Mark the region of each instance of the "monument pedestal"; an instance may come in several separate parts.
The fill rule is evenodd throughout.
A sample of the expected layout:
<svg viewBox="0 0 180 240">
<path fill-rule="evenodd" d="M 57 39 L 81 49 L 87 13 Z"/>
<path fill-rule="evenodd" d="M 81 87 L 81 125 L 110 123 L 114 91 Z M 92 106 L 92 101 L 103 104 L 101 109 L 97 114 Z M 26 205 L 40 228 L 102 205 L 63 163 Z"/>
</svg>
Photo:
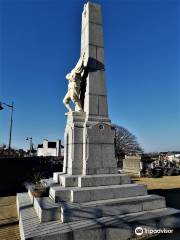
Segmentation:
<svg viewBox="0 0 180 240">
<path fill-rule="evenodd" d="M 113 174 L 117 173 L 117 166 L 114 153 L 114 128 L 111 124 L 110 120 L 106 117 L 107 118 L 100 118 L 100 116 L 95 117 L 89 121 L 86 116 L 86 113 L 73 112 L 68 115 L 67 120 L 67 124 L 65 130 L 65 137 L 64 135 L 65 142 L 64 161 L 64 165 L 63 172 L 67 172 L 67 174 L 76 175 L 81 174 L 85 175 L 102 174 Z"/>
<path fill-rule="evenodd" d="M 28 193 L 17 194 L 17 205 L 21 238 L 23 240 L 31 239 L 36 240 L 125 240 L 135 237 L 135 228 L 138 227 L 154 229 L 154 228 L 167 227 L 174 228 L 180 225 L 175 215 L 180 212 L 179 210 L 166 208 L 165 199 L 162 197 L 154 195 L 147 195 L 147 189 L 145 185 L 131 183 L 130 178 L 124 174 L 118 174 L 115 157 L 114 144 L 114 129 L 108 116 L 108 110 L 104 71 L 104 51 L 102 25 L 101 9 L 100 5 L 88 2 L 84 7 L 82 15 L 81 48 L 81 53 L 85 55 L 88 59 L 88 64 L 86 68 L 86 74 L 82 78 L 82 83 L 86 87 L 81 89 L 84 96 L 82 103 L 84 112 L 73 112 L 68 114 L 65 135 L 64 165 L 62 173 L 53 173 L 54 184 L 50 188 L 49 197 L 39 198 L 33 197 L 30 192 Z"/>
</svg>

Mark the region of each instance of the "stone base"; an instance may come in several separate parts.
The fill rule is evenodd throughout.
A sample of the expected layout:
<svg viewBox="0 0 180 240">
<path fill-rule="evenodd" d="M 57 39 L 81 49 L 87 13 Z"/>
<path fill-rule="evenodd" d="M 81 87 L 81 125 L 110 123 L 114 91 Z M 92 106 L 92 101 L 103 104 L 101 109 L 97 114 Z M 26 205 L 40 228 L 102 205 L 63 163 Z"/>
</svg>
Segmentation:
<svg viewBox="0 0 180 240">
<path fill-rule="evenodd" d="M 145 185 L 136 184 L 132 184 L 129 177 L 125 174 L 81 175 L 70 175 L 62 173 L 55 173 L 54 177 L 56 184 L 51 187 L 49 197 L 36 198 L 32 196 L 30 192 L 28 193 L 17 194 L 17 207 L 20 221 L 19 221 L 21 237 L 22 240 L 32 239 L 35 240 L 55 240 L 59 239 L 64 240 L 124 240 L 134 237 L 134 229 L 138 226 L 153 229 L 151 228 L 170 227 L 168 228 L 180 227 L 180 222 L 174 214 L 180 213 L 180 210 L 166 208 L 165 198 L 154 195 L 147 195 L 147 189 Z"/>
<path fill-rule="evenodd" d="M 82 221 L 78 221 L 66 223 L 62 223 L 58 220 L 48 222 L 40 223 L 35 211 L 34 210 L 32 201 L 27 193 L 17 194 L 17 208 L 19 215 L 19 224 L 20 230 L 21 240 L 31 240 L 29 239 L 38 240 L 59 240 L 57 239 L 66 240 L 128 240 L 129 238 L 136 237 L 134 233 L 137 226 L 148 229 L 165 228 L 175 228 L 180 227 L 180 223 L 179 219 L 177 215 L 180 211 L 175 209 L 167 208 L 162 208 L 157 210 L 143 211 L 136 213 L 124 214 L 113 216 L 108 216 L 100 218 L 92 219 L 85 219 Z"/>
<path fill-rule="evenodd" d="M 109 185 L 115 185 L 128 184 L 132 182 L 127 174 L 110 174 L 90 175 L 75 175 L 65 174 L 61 172 L 54 173 L 53 178 L 53 179 L 55 182 L 60 184 L 60 186 L 67 187 L 81 187 L 79 188 L 86 187 L 104 186 Z"/>
<path fill-rule="evenodd" d="M 66 201 L 75 203 L 79 203 L 93 201 L 111 199 L 123 198 L 139 196 L 147 195 L 147 190 L 145 185 L 139 184 L 124 184 L 122 185 L 101 186 L 95 187 L 85 187 L 81 188 L 77 187 L 70 187 L 54 186 L 50 188 L 49 196 L 56 202 L 62 201 Z"/>
<path fill-rule="evenodd" d="M 86 219 L 93 219 L 108 216 L 114 216 L 122 214 L 126 214 L 138 212 L 164 208 L 166 207 L 165 198 L 155 195 L 148 195 L 142 196 L 116 199 L 102 200 L 78 204 L 70 203 L 66 202 L 66 203 L 62 202 L 54 203 L 54 201 L 48 197 L 38 198 L 34 197 L 33 201 L 30 195 L 30 197 L 40 222 L 45 222 L 57 220 L 64 222 L 78 221 Z"/>
<path fill-rule="evenodd" d="M 131 181 L 128 175 L 124 174 L 112 174 L 90 175 L 72 175 L 61 173 L 54 173 L 53 179 L 59 184 L 50 188 L 50 197 L 56 202 L 60 201 L 79 202 L 84 202 L 100 200 L 121 198 L 145 195 L 147 194 L 146 187 L 143 185 L 131 184 L 130 185 Z"/>
</svg>

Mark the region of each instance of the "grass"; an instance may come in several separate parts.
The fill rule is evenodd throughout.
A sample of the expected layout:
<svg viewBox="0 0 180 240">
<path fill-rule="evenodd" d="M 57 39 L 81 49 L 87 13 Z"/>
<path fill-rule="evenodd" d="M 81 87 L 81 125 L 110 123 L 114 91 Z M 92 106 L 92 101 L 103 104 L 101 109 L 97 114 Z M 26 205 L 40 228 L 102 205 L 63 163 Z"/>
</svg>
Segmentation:
<svg viewBox="0 0 180 240">
<path fill-rule="evenodd" d="M 17 213 L 16 208 L 16 197 L 14 196 L 10 196 L 8 197 L 1 197 L 0 200 L 0 240 L 20 240 L 19 230 L 18 223 Z"/>
<path fill-rule="evenodd" d="M 138 183 L 146 184 L 148 188 L 148 190 L 161 189 L 173 189 L 180 188 L 180 176 L 165 176 L 161 178 L 133 178 L 134 181 Z"/>
</svg>

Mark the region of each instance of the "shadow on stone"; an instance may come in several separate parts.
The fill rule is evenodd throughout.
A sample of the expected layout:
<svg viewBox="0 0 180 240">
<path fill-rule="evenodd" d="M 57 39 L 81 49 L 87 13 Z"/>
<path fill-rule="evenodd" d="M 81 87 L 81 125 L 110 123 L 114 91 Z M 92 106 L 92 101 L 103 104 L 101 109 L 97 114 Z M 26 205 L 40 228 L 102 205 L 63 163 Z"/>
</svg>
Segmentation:
<svg viewBox="0 0 180 240">
<path fill-rule="evenodd" d="M 176 199 L 179 199 L 180 195 L 180 188 L 175 188 L 173 189 L 160 189 L 148 190 L 148 193 L 151 194 L 155 194 L 165 197 L 166 199 L 167 206 L 172 207 L 178 209 L 180 209 L 180 201 Z"/>
</svg>

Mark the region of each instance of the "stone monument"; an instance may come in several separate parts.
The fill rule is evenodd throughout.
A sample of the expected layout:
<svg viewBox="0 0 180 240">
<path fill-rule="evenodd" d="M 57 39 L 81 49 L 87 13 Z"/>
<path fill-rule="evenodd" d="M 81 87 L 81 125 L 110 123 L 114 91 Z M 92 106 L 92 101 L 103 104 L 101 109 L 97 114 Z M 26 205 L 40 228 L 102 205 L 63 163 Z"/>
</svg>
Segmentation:
<svg viewBox="0 0 180 240">
<path fill-rule="evenodd" d="M 64 173 L 75 175 L 80 174 L 86 175 L 103 174 L 108 174 L 117 173 L 116 163 L 114 153 L 114 130 L 108 115 L 108 110 L 106 90 L 104 64 L 104 50 L 102 26 L 102 20 L 100 7 L 97 5 L 87 3 L 84 7 L 82 15 L 81 48 L 81 54 L 86 60 L 86 67 L 80 57 L 80 64 L 77 64 L 73 71 L 79 67 L 78 71 L 83 74 L 81 77 L 81 100 L 79 97 L 80 105 L 84 108 L 82 112 L 75 111 L 68 114 L 65 135 L 65 150 L 64 169 Z"/>
<path fill-rule="evenodd" d="M 42 239 L 53 240 L 57 239 L 68 240 L 82 239 L 83 240 L 125 240 L 135 235 L 134 230 L 136 226 L 152 228 L 161 227 L 175 227 L 175 217 L 171 214 L 176 214 L 178 211 L 174 209 L 166 208 L 165 199 L 162 197 L 154 195 L 147 195 L 147 189 L 145 185 L 131 183 L 129 176 L 125 174 L 118 174 L 115 157 L 114 148 L 114 140 L 115 132 L 108 115 L 108 109 L 105 78 L 103 31 L 102 26 L 101 5 L 88 2 L 84 7 L 82 15 L 81 47 L 80 58 L 74 69 L 66 76 L 68 83 L 68 91 L 63 101 L 69 111 L 67 114 L 67 121 L 64 138 L 65 143 L 63 172 L 54 174 L 53 178 L 54 182 L 49 191 L 49 197 L 37 198 L 30 193 L 17 194 L 17 206 L 19 214 L 21 239 L 34 239 L 38 240 Z M 70 100 L 74 103 L 75 107 L 74 112 L 70 105 Z M 168 221 L 169 215 L 173 219 L 173 223 Z"/>
</svg>

